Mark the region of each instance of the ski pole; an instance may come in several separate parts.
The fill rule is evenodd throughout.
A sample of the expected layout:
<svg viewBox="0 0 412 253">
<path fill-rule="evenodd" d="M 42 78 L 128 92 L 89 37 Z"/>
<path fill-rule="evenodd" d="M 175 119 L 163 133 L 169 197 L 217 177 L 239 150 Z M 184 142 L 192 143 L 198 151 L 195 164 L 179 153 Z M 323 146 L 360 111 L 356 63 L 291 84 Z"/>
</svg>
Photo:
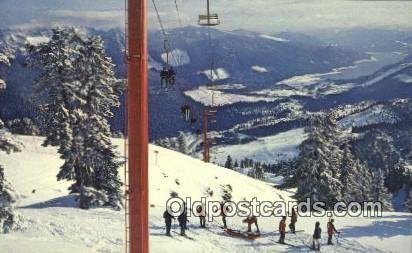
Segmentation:
<svg viewBox="0 0 412 253">
<path fill-rule="evenodd" d="M 334 236 L 336 240 L 338 246 L 339 243 L 339 232 L 337 237 L 334 233 Z"/>
</svg>

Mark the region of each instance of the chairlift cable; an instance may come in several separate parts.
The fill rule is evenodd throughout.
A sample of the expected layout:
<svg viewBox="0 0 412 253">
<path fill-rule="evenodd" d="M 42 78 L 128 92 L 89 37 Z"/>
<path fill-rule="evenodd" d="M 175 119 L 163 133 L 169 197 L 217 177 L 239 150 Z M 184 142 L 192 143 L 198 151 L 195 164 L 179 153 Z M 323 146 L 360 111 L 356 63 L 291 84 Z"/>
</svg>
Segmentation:
<svg viewBox="0 0 412 253">
<path fill-rule="evenodd" d="M 166 32 L 165 28 L 160 15 L 159 10 L 155 1 L 156 0 L 152 0 L 152 3 L 154 7 L 159 25 L 162 33 L 164 37 L 164 46 L 165 52 L 168 58 L 169 53 L 175 62 L 176 63 L 178 63 L 177 58 L 174 56 L 173 51 L 169 50 L 171 49 L 170 40 L 167 33 Z M 167 65 L 169 65 L 169 64 L 167 61 Z"/>
<path fill-rule="evenodd" d="M 180 26 L 182 26 L 182 21 L 180 15 L 180 13 L 178 5 L 177 0 L 174 0 L 175 6 L 175 7 L 177 14 L 179 25 Z"/>
</svg>

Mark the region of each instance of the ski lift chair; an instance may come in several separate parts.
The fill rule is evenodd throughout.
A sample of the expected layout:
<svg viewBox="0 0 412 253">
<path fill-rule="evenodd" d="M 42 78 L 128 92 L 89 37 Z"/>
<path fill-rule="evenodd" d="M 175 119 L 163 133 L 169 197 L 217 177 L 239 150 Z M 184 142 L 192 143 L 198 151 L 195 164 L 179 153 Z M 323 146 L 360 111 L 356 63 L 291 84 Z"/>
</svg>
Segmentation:
<svg viewBox="0 0 412 253">
<path fill-rule="evenodd" d="M 169 74 L 168 76 L 168 71 L 166 67 L 164 66 L 162 70 L 161 70 L 159 74 L 160 78 L 160 81 L 161 87 L 167 87 L 169 81 L 168 78 Z"/>
<path fill-rule="evenodd" d="M 211 14 L 210 11 L 210 7 L 209 0 L 207 0 L 207 10 L 206 14 L 202 14 L 198 16 L 198 25 L 203 26 L 216 26 L 220 24 L 220 20 L 219 19 L 218 14 Z"/>
<path fill-rule="evenodd" d="M 175 83 L 175 81 L 176 73 L 172 67 L 171 66 L 168 70 L 168 74 L 167 76 L 168 82 L 170 85 L 174 85 Z"/>
<path fill-rule="evenodd" d="M 211 14 L 207 13 L 209 14 L 199 15 L 198 18 L 198 25 L 203 26 L 216 26 L 220 24 L 220 20 L 219 19 L 218 14 Z"/>
</svg>

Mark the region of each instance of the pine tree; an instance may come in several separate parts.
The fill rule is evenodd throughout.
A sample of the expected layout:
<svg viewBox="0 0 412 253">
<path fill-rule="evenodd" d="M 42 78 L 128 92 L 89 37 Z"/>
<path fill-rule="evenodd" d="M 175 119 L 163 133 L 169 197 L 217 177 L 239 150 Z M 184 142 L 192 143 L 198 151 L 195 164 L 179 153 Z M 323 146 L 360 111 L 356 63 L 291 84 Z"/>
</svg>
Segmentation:
<svg viewBox="0 0 412 253">
<path fill-rule="evenodd" d="M 236 168 L 238 168 L 239 167 L 238 160 L 235 160 L 233 167 Z"/>
<path fill-rule="evenodd" d="M 340 168 L 340 181 L 342 185 L 341 192 L 342 200 L 348 203 L 352 201 L 368 201 L 370 198 L 370 193 L 372 185 L 372 175 L 369 169 L 357 159 L 353 155 L 349 145 L 347 142 L 344 146 L 342 160 Z"/>
<path fill-rule="evenodd" d="M 391 168 L 387 170 L 387 174 L 385 180 L 385 185 L 388 189 L 390 193 L 397 193 L 403 186 L 404 185 L 406 169 L 405 170 L 406 164 L 405 163 L 401 161 L 396 164 Z"/>
<path fill-rule="evenodd" d="M 255 173 L 254 171 L 255 177 L 256 179 L 263 180 L 265 179 L 263 167 L 258 164 L 254 167 Z"/>
<path fill-rule="evenodd" d="M 305 201 L 307 197 L 314 201 L 321 201 L 325 202 L 326 206 L 330 208 L 335 203 L 341 199 L 341 188 L 339 162 L 341 159 L 341 153 L 335 142 L 338 135 L 334 122 L 327 118 L 317 115 L 311 118 L 309 126 L 306 130 L 308 137 L 300 146 L 300 153 L 297 164 L 296 177 L 298 188 L 296 196 L 300 200 Z"/>
<path fill-rule="evenodd" d="M 106 56 L 101 38 L 97 37 L 88 38 L 75 29 L 53 29 L 53 36 L 47 44 L 43 44 L 30 48 L 32 63 L 43 70 L 35 83 L 37 100 L 45 123 L 46 133 L 46 139 L 43 145 L 59 146 L 58 150 L 64 162 L 57 176 L 57 180 L 76 180 L 71 187 L 72 192 L 80 193 L 80 207 L 86 208 L 100 201 L 94 201 L 92 196 L 106 196 L 104 205 L 119 207 L 121 202 L 120 181 L 118 173 L 118 168 L 121 164 L 110 139 L 111 134 L 108 119 L 113 116 L 111 109 L 118 106 L 122 85 L 115 77 L 111 60 Z M 101 194 L 93 194 L 97 191 L 101 191 Z"/>
<path fill-rule="evenodd" d="M 225 163 L 224 167 L 229 169 L 233 169 L 233 161 L 230 155 L 229 156 L 228 154 L 227 159 Z"/>
<path fill-rule="evenodd" d="M 0 233 L 7 233 L 11 231 L 19 228 L 20 218 L 18 214 L 16 213 L 14 205 L 17 199 L 16 195 L 11 184 L 6 180 L 3 167 L 0 164 Z M 14 142 L 9 134 L 3 129 L 4 123 L 0 119 L 0 151 L 3 151 L 7 153 L 19 151 L 18 143 Z"/>
<path fill-rule="evenodd" d="M 384 211 L 385 210 L 391 211 L 392 210 L 392 206 L 390 201 L 391 197 L 384 183 L 384 177 L 383 172 L 379 171 L 373 174 L 373 183 L 371 191 L 371 196 L 373 201 L 378 201 L 382 203 L 382 207 Z"/>
<path fill-rule="evenodd" d="M 180 153 L 187 154 L 188 152 L 185 138 L 183 132 L 180 132 L 178 137 L 177 140 L 178 150 Z"/>
</svg>

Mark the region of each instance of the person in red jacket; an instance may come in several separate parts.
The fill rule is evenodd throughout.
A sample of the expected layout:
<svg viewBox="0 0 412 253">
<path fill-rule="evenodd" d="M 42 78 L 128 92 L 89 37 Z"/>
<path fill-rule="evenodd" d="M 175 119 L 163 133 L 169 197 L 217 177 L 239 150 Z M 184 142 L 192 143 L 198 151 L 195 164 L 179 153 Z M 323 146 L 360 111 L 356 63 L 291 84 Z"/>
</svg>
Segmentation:
<svg viewBox="0 0 412 253">
<path fill-rule="evenodd" d="M 278 242 L 282 244 L 286 243 L 284 242 L 285 238 L 286 230 L 286 216 L 282 216 L 282 218 L 279 224 L 279 229 L 280 237 Z"/>
<path fill-rule="evenodd" d="M 334 233 L 339 233 L 337 234 L 341 233 L 337 231 L 333 223 L 334 221 L 334 219 L 330 219 L 330 220 L 327 224 L 328 241 L 328 245 L 333 245 L 332 241 L 332 237 Z"/>
</svg>

